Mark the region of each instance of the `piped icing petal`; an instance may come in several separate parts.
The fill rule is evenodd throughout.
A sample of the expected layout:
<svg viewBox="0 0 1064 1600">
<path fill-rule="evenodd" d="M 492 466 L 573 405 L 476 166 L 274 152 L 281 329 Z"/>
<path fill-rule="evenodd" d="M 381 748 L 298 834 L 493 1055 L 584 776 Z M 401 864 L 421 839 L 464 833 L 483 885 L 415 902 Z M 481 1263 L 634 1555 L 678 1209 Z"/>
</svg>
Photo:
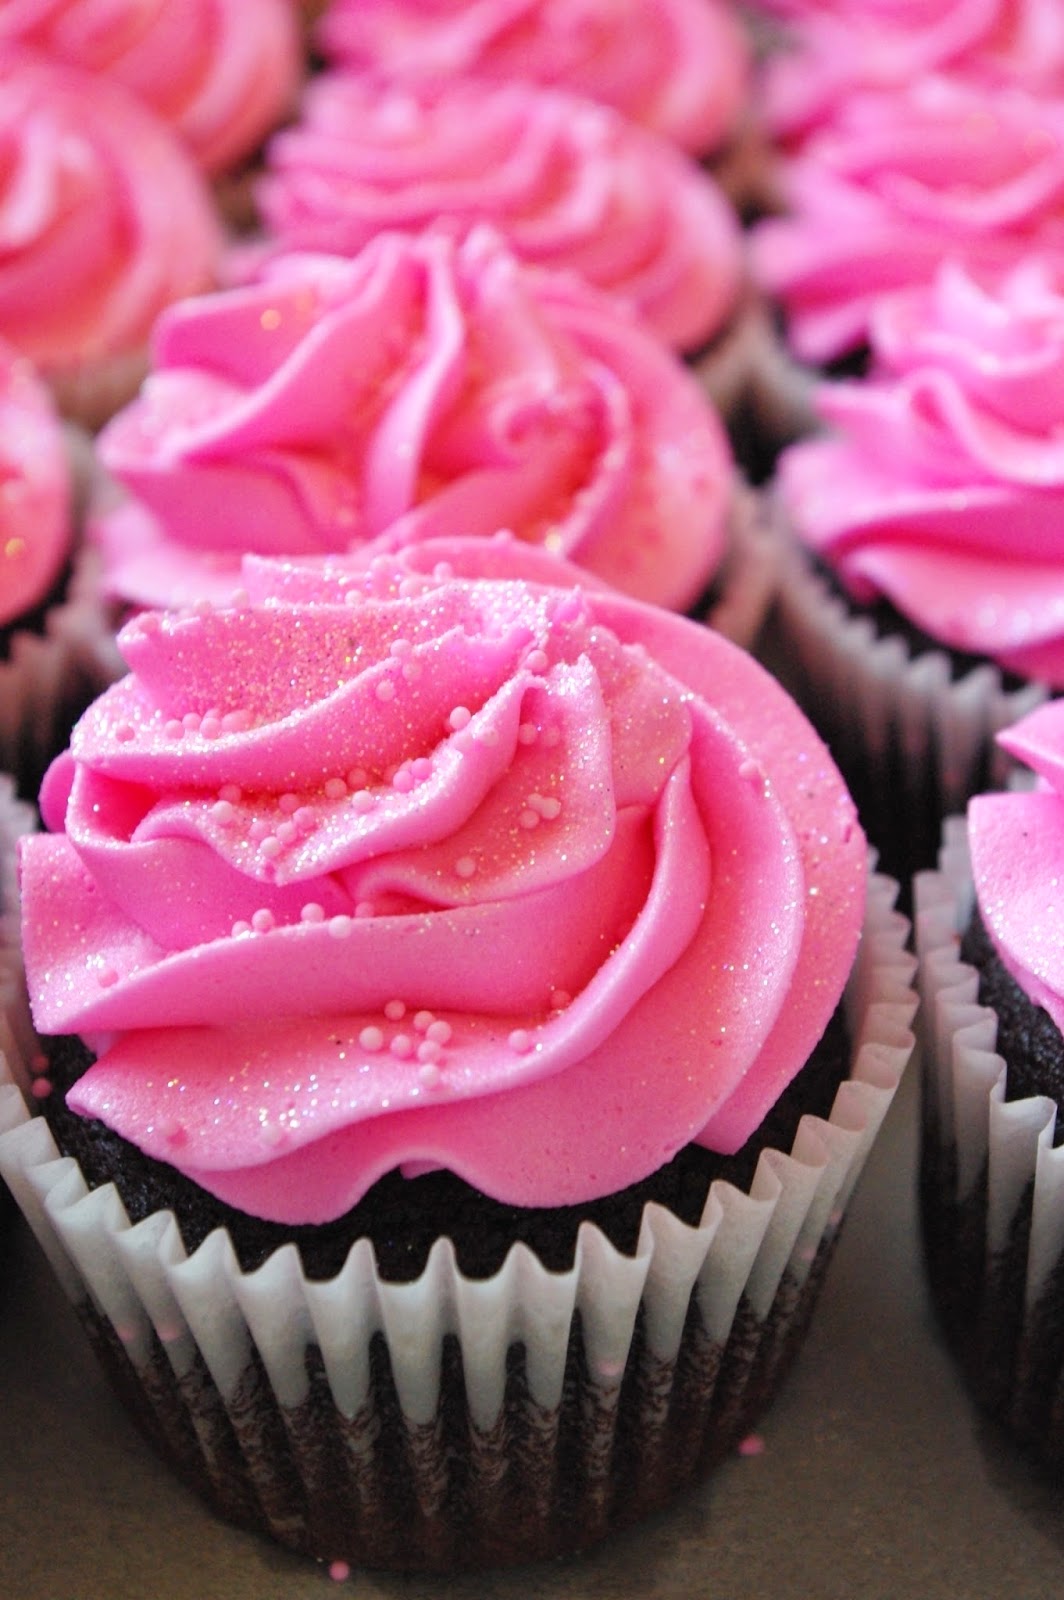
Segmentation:
<svg viewBox="0 0 1064 1600">
<path fill-rule="evenodd" d="M 334 0 L 318 31 L 324 53 L 340 65 L 378 77 L 434 83 L 452 81 L 459 76 L 501 81 L 519 78 L 567 89 L 603 103 L 699 156 L 720 145 L 740 117 L 749 84 L 749 50 L 743 31 L 728 7 L 713 0 L 506 0 Z"/>
<path fill-rule="evenodd" d="M 382 84 L 361 74 L 321 74 L 307 88 L 296 123 L 272 139 L 256 199 L 274 244 L 249 250 L 252 263 L 280 248 L 355 254 L 383 229 L 416 232 L 441 218 L 456 233 L 486 221 L 500 231 L 518 256 L 539 266 L 578 273 L 596 287 L 627 298 L 659 337 L 680 351 L 698 350 L 723 328 L 735 307 L 744 270 L 741 234 L 732 207 L 710 175 L 665 141 L 592 100 L 519 80 L 488 83 L 463 76 L 427 83 Z"/>
<path fill-rule="evenodd" d="M 176 138 L 137 99 L 120 86 L 31 50 L 3 45 L 0 60 L 0 335 L 29 357 L 48 378 L 76 371 L 85 363 L 141 351 L 157 314 L 173 300 L 202 291 L 214 283 L 221 251 L 220 227 L 203 180 Z"/>
<path fill-rule="evenodd" d="M 216 174 L 248 156 L 294 104 L 302 73 L 301 48 L 291 0 L 6 0 L 0 11 L 0 43 L 30 46 L 88 72 L 108 75 L 136 96 L 175 131 L 203 171 Z"/>
<path fill-rule="evenodd" d="M 236 1205 L 279 1220 L 318 1221 L 342 1213 L 383 1170 L 442 1163 L 495 1196 L 521 1204 L 574 1202 L 634 1182 L 692 1139 L 737 1149 L 808 1055 L 835 1005 L 852 960 L 864 901 L 865 846 L 850 801 L 822 745 L 785 695 L 750 658 L 704 628 L 599 588 L 575 589 L 576 570 L 516 541 L 448 540 L 415 545 L 398 557 L 306 567 L 257 560 L 246 569 L 247 598 L 234 609 L 137 618 L 122 635 L 134 672 L 101 698 L 44 787 L 44 812 L 57 833 L 38 836 L 21 857 L 26 958 L 38 1026 L 85 1033 L 100 1049 L 70 1101 Z M 361 706 L 354 721 L 368 747 L 405 752 L 376 797 L 370 757 L 341 777 L 324 749 L 315 805 L 289 776 L 290 764 L 240 752 L 317 715 L 339 672 L 357 681 L 378 661 L 404 663 L 413 620 L 453 642 L 459 617 L 468 663 L 485 653 L 481 681 L 443 719 L 431 672 Z M 274 649 L 258 634 L 256 704 L 270 711 L 269 724 L 214 729 L 215 753 L 257 778 L 228 786 L 205 761 L 203 728 L 182 728 L 188 692 L 256 674 L 249 655 L 228 668 L 219 637 L 247 635 L 249 616 L 274 628 Z M 453 829 L 420 790 L 437 784 L 455 794 Z M 318 645 L 342 617 L 349 633 L 348 663 Z M 221 846 L 225 828 L 246 829 L 259 854 Z M 393 807 L 394 825 L 365 831 L 375 801 Z M 304 848 L 315 830 L 326 836 L 319 855 Z M 291 852 L 299 871 L 270 871 Z"/>
<path fill-rule="evenodd" d="M 71 482 L 65 444 L 54 406 L 29 361 L 6 345 L 0 344 L 0 627 L 16 621 L 45 599 L 70 553 L 72 534 Z"/>
<path fill-rule="evenodd" d="M 723 427 L 692 376 L 623 306 L 565 276 L 522 267 L 494 232 L 480 228 L 460 242 L 439 231 L 376 238 L 354 259 L 298 255 L 277 259 L 255 284 L 187 301 L 159 320 L 154 339 L 154 367 L 139 396 L 99 436 L 100 458 L 128 495 L 91 519 L 110 590 L 133 604 L 171 604 L 232 595 L 243 554 L 306 556 L 371 547 L 388 552 L 428 538 L 512 530 L 520 539 L 548 546 L 628 592 L 678 609 L 692 605 L 722 558 L 735 474 Z"/>
<path fill-rule="evenodd" d="M 1064 268 L 1037 256 L 984 283 L 955 261 L 942 266 L 931 285 L 885 298 L 872 325 L 872 366 L 865 381 L 821 385 L 818 403 L 828 431 L 785 452 L 779 471 L 779 495 L 789 523 L 862 604 L 882 595 L 923 632 L 948 647 L 990 659 L 1025 677 L 1064 686 L 1064 536 L 1059 532 L 1064 496 Z"/>
</svg>

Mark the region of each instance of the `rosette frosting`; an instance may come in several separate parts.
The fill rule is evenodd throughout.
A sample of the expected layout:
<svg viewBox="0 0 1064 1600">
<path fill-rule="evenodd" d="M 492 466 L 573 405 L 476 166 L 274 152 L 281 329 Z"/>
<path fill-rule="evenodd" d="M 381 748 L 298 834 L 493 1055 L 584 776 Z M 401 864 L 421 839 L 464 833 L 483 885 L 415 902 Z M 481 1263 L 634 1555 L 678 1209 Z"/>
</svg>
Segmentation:
<svg viewBox="0 0 1064 1600">
<path fill-rule="evenodd" d="M 720 144 L 733 127 L 745 102 L 749 75 L 749 52 L 743 31 L 729 7 L 716 0 L 334 0 L 318 32 L 324 53 L 340 65 L 386 77 L 440 83 L 471 76 L 496 81 L 521 79 L 566 89 L 600 102 L 699 156 Z"/>
<path fill-rule="evenodd" d="M 301 557 L 373 544 L 386 550 L 437 535 L 493 533 L 501 527 L 573 560 L 630 593 L 680 610 L 695 603 L 723 555 L 734 471 L 722 426 L 691 375 L 624 307 L 568 276 L 523 267 L 493 234 L 480 229 L 459 243 L 444 233 L 378 236 L 356 259 L 302 256 L 277 259 L 256 284 L 185 302 L 160 319 L 154 339 L 154 367 L 137 399 L 99 436 L 100 459 L 130 493 L 123 502 L 92 519 L 109 589 L 131 602 L 159 605 L 231 594 L 243 552 Z"/>
<path fill-rule="evenodd" d="M 1058 1028 L 1064 1031 L 1064 942 L 1061 937 L 1060 886 L 1064 879 L 1064 702 L 1057 700 L 1047 703 L 997 736 L 1004 748 L 1037 775 L 1037 786 L 1029 792 L 1013 791 L 980 795 L 968 803 L 968 835 L 977 903 L 986 928 L 1003 963 L 1030 999 L 1047 1011 Z"/>
<path fill-rule="evenodd" d="M 302 73 L 301 49 L 291 0 L 5 0 L 0 9 L 0 43 L 29 45 L 90 72 L 107 74 L 139 97 L 178 134 L 200 167 L 213 174 L 247 156 L 292 106 Z"/>
<path fill-rule="evenodd" d="M 511 541 L 445 541 L 364 565 L 248 563 L 242 604 L 177 614 L 141 613 L 120 636 L 131 671 L 85 715 L 41 791 L 49 834 L 31 839 L 21 857 L 26 967 L 38 1029 L 86 1036 L 97 1056 L 68 1100 L 240 1209 L 285 1222 L 318 1222 L 343 1213 L 381 1173 L 444 1166 L 504 1202 L 554 1205 L 610 1193 L 653 1171 L 689 1140 L 737 1149 L 807 1058 L 838 1000 L 855 952 L 865 899 L 865 845 L 850 801 L 823 745 L 778 685 L 748 656 L 708 629 L 603 589 L 581 590 L 577 571 Z"/>
<path fill-rule="evenodd" d="M 833 121 L 810 137 L 797 157 L 784 164 L 783 185 L 788 214 L 762 222 L 754 231 L 752 251 L 754 274 L 766 291 L 783 302 L 787 317 L 789 342 L 800 357 L 819 364 L 863 346 L 873 305 L 884 292 L 928 282 L 945 256 L 957 256 L 977 271 L 1003 271 L 1034 250 L 1064 261 L 1064 99 L 932 75 L 888 92 L 862 92 L 848 98 Z"/>
<path fill-rule="evenodd" d="M 213 279 L 222 244 L 212 204 L 196 167 L 169 131 L 125 89 L 31 51 L 0 49 L 0 334 L 34 361 L 49 378 L 82 369 L 84 364 L 140 350 L 157 313 L 175 298 L 205 289 Z"/>
<path fill-rule="evenodd" d="M 789 48 L 773 57 L 765 75 L 763 112 L 776 138 L 799 140 L 831 118 L 858 89 L 898 90 L 930 73 L 960 74 L 984 86 L 1013 83 L 1025 89 L 1059 93 L 1064 87 L 1064 10 L 1057 0 L 835 0 L 835 4 L 808 6 Z"/>
<path fill-rule="evenodd" d="M 1064 271 L 1043 259 L 1031 259 L 987 289 L 956 263 L 944 265 L 931 286 L 884 299 L 872 323 L 873 371 L 864 381 L 821 385 L 818 406 L 833 432 L 801 442 L 783 453 L 777 489 L 790 526 L 837 574 L 862 604 L 881 594 L 926 634 L 955 650 L 989 658 L 1024 677 L 1064 688 Z"/>
<path fill-rule="evenodd" d="M 697 349 L 719 331 L 736 304 L 743 269 L 740 234 L 734 212 L 713 179 L 677 150 L 608 109 L 576 96 L 522 83 L 493 85 L 465 80 L 385 89 L 358 75 L 322 74 L 306 90 L 299 122 L 272 139 L 256 196 L 267 230 L 283 249 L 322 250 L 351 256 L 385 228 L 410 232 L 443 222 L 458 234 L 483 221 L 499 228 L 518 255 L 538 265 L 576 271 L 593 285 L 630 299 L 658 335 L 679 350 Z"/>
<path fill-rule="evenodd" d="M 50 396 L 37 377 L 30 361 L 0 344 L 0 628 L 18 619 L 45 599 L 69 554 L 72 534 L 70 473 L 62 433 Z"/>
</svg>

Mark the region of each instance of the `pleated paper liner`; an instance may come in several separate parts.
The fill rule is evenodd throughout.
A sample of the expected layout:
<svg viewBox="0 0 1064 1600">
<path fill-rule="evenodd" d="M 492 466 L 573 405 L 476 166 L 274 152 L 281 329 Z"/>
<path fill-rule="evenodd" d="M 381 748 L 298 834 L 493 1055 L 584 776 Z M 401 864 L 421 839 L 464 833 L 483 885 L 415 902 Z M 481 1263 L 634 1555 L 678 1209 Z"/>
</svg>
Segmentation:
<svg viewBox="0 0 1064 1600">
<path fill-rule="evenodd" d="M 1003 785 L 1010 769 L 1006 755 L 995 746 L 995 734 L 1045 700 L 1046 688 L 1035 683 L 1013 686 L 989 662 L 956 674 L 948 654 L 940 649 L 914 654 L 903 636 L 879 634 L 871 618 L 848 606 L 785 529 L 780 529 L 780 568 L 776 607 L 767 631 L 773 653 L 765 659 L 825 738 L 855 800 L 861 822 L 879 854 L 880 867 L 901 883 L 905 908 L 912 874 L 934 866 L 944 818 L 962 811 L 971 794 Z"/>
<path fill-rule="evenodd" d="M 421 1278 L 406 1284 L 381 1280 L 368 1241 L 357 1242 L 335 1280 L 307 1280 L 294 1245 L 286 1245 L 252 1274 L 240 1271 L 227 1233 L 217 1231 L 189 1258 L 170 1213 L 159 1212 L 131 1227 L 113 1185 L 89 1192 L 75 1161 L 58 1155 L 44 1119 L 28 1117 L 14 1087 L 0 1093 L 12 1129 L 0 1137 L 0 1165 L 120 1393 L 181 1475 L 222 1515 L 320 1559 L 403 1569 L 447 1569 L 531 1559 L 582 1548 L 658 1506 L 739 1443 L 760 1414 L 802 1339 L 852 1191 L 911 1053 L 914 999 L 906 920 L 892 910 L 897 885 L 871 877 L 864 937 L 847 996 L 852 1061 L 829 1118 L 803 1117 L 790 1153 L 763 1151 L 748 1193 L 719 1180 L 712 1184 L 699 1227 L 689 1227 L 655 1204 L 646 1207 L 635 1254 L 623 1256 L 590 1224 L 581 1225 L 572 1270 L 550 1273 L 519 1243 L 491 1279 L 469 1280 L 458 1271 L 450 1241 L 437 1240 Z"/>
<path fill-rule="evenodd" d="M 1048 1466 L 1059 1471 L 1064 1461 L 1064 1150 L 1053 1146 L 1056 1104 L 1044 1096 L 1006 1100 L 1006 1062 L 996 1053 L 997 1017 L 978 1001 L 978 972 L 959 958 L 959 939 L 969 921 L 974 901 L 965 822 L 957 816 L 946 821 L 938 871 L 919 875 L 915 887 L 923 1093 L 921 1173 L 921 1212 L 926 1263 L 933 1300 L 949 1344 L 978 1404 Z"/>
</svg>

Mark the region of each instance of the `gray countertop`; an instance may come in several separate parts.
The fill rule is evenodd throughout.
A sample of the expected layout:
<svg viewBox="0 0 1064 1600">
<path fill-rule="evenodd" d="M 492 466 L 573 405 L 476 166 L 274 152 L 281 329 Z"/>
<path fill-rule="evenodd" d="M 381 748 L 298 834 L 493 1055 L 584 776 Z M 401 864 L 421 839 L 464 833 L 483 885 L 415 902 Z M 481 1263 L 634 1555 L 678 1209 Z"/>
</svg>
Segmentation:
<svg viewBox="0 0 1064 1600">
<path fill-rule="evenodd" d="M 803 1352 L 761 1428 L 763 1453 L 733 1460 L 665 1513 L 585 1557 L 563 1563 L 445 1580 L 358 1573 L 341 1585 L 316 1566 L 220 1522 L 183 1489 L 141 1440 L 100 1376 L 71 1312 L 24 1228 L 17 1228 L 0 1271 L 0 1598 L 10 1600 L 289 1600 L 349 1594 L 364 1600 L 623 1600 L 636 1596 L 660 1600 L 999 1600 L 1038 1600 L 1063 1594 L 1064 1500 L 978 1418 L 956 1379 L 932 1322 L 922 1282 L 914 1215 L 915 1079 L 909 1074 L 872 1154 Z"/>
</svg>

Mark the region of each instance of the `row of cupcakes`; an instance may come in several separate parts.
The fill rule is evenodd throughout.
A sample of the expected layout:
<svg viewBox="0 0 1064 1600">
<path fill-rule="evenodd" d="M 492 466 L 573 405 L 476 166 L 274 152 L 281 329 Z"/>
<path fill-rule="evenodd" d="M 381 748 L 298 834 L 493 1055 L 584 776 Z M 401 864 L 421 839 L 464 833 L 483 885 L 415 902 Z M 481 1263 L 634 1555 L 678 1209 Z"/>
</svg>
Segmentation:
<svg viewBox="0 0 1064 1600">
<path fill-rule="evenodd" d="M 94 443 L 86 537 L 129 671 L 86 711 L 40 792 L 47 827 L 21 847 L 23 944 L 40 1045 L 13 1015 L 9 1051 L 42 1115 L 27 1119 L 18 1089 L 0 1095 L 0 1164 L 116 1381 L 162 1450 L 214 1509 L 321 1559 L 442 1569 L 577 1550 L 656 1505 L 737 1444 L 762 1410 L 800 1342 L 857 1177 L 912 1049 L 911 963 L 889 883 L 872 875 L 854 807 L 820 739 L 770 675 L 714 625 L 752 642 L 773 594 L 772 553 L 695 356 L 745 312 L 742 235 L 713 176 L 625 113 L 687 96 L 688 76 L 746 73 L 744 38 L 728 10 L 704 0 L 602 4 L 573 7 L 334 4 L 317 35 L 322 52 L 403 42 L 396 59 L 318 71 L 299 118 L 265 154 L 266 221 L 369 190 L 369 232 L 338 256 L 336 235 L 248 241 L 229 257 L 230 288 L 179 302 L 154 325 L 152 372 Z M 446 189 L 423 181 L 472 147 L 477 129 L 513 158 L 486 186 L 483 164 Z M 502 65 L 543 61 L 547 85 L 487 81 L 494 46 Z M 419 163 L 416 207 L 385 206 L 404 158 Z M 620 110 L 573 96 L 620 79 L 634 94 Z M 558 51 L 603 69 L 559 86 Z M 709 143 L 743 104 L 728 87 Z M 429 81 L 395 77 L 415 62 L 428 44 Z"/>
<path fill-rule="evenodd" d="M 763 76 L 763 106 L 779 152 L 774 216 L 759 222 L 753 242 L 755 276 L 781 307 L 780 366 L 792 379 L 792 419 L 811 436 L 783 450 L 772 477 L 773 518 L 785 542 L 773 658 L 833 748 L 886 868 L 914 887 L 924 1073 L 921 1210 L 931 1290 L 948 1341 L 981 1405 L 1053 1469 L 1063 1458 L 1060 1423 L 1061 1075 L 1058 872 L 1060 759 L 1064 744 L 1064 550 L 1058 532 L 1064 411 L 1064 305 L 1059 248 L 1064 192 L 1064 28 L 1058 6 L 1040 3 L 803 6 L 773 5 L 781 26 Z"/>
</svg>

